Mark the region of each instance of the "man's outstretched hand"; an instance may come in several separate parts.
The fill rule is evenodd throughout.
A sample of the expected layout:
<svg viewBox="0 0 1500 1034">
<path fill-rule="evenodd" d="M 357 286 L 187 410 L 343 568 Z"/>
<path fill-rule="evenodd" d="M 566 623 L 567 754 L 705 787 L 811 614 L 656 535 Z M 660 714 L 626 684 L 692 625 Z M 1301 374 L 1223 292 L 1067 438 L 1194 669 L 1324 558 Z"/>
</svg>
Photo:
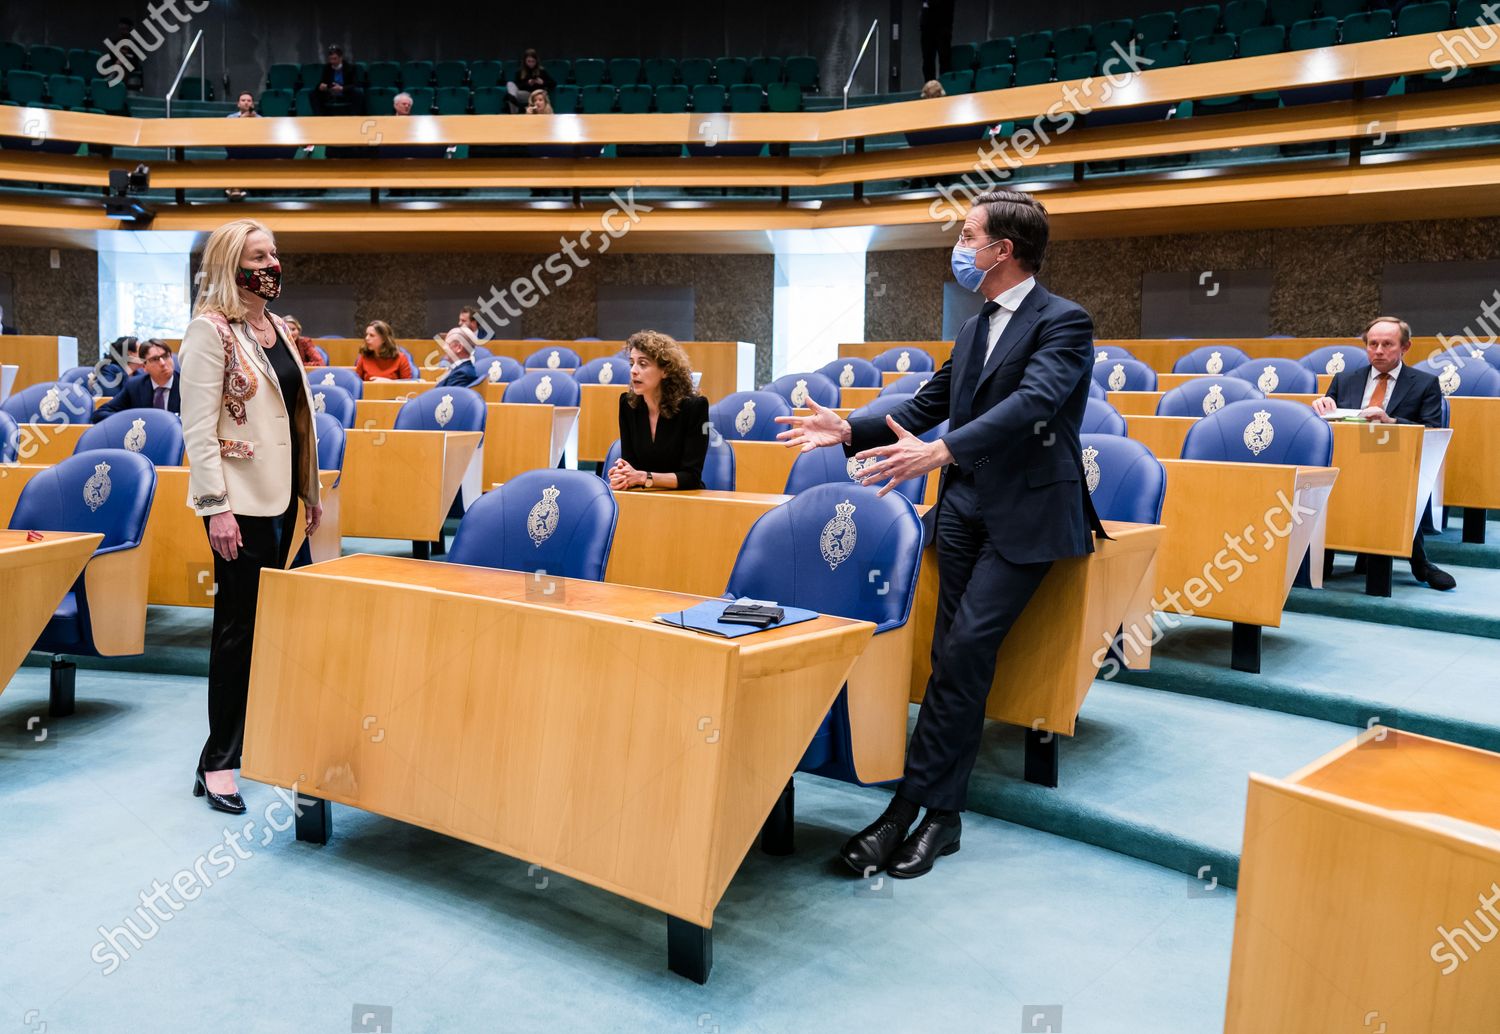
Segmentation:
<svg viewBox="0 0 1500 1034">
<path fill-rule="evenodd" d="M 940 439 L 932 443 L 925 442 L 898 424 L 891 416 L 887 414 L 886 423 L 896 436 L 896 441 L 892 444 L 869 449 L 856 454 L 859 460 L 874 459 L 878 461 L 858 471 L 859 483 L 866 485 L 889 479 L 879 490 L 878 495 L 883 496 L 901 482 L 919 477 L 933 470 L 953 462 L 953 456 L 944 442 Z"/>
<path fill-rule="evenodd" d="M 804 452 L 820 447 L 848 444 L 850 440 L 849 424 L 834 412 L 821 406 L 809 397 L 807 406 L 813 413 L 809 416 L 779 416 L 775 418 L 776 422 L 792 425 L 788 429 L 778 433 L 777 438 L 789 447 L 797 447 Z"/>
</svg>

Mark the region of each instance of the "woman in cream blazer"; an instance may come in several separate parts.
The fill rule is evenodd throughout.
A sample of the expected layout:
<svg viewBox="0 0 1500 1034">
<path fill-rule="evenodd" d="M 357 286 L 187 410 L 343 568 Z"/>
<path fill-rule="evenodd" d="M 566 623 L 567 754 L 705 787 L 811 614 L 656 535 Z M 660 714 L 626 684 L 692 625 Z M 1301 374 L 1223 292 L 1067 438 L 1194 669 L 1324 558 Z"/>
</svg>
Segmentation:
<svg viewBox="0 0 1500 1034">
<path fill-rule="evenodd" d="M 306 531 L 311 536 L 321 518 L 313 405 L 295 341 L 280 318 L 266 312 L 266 303 L 279 295 L 281 269 L 270 230 L 247 218 L 224 224 L 212 234 L 202 254 L 202 286 L 180 348 L 182 421 L 189 469 L 189 505 L 203 518 L 214 555 L 215 594 L 208 695 L 209 735 L 196 768 L 194 796 L 207 796 L 210 807 L 233 813 L 246 811 L 233 777 L 240 764 L 260 570 L 266 567 L 285 568 L 299 502 L 306 507 Z"/>
</svg>

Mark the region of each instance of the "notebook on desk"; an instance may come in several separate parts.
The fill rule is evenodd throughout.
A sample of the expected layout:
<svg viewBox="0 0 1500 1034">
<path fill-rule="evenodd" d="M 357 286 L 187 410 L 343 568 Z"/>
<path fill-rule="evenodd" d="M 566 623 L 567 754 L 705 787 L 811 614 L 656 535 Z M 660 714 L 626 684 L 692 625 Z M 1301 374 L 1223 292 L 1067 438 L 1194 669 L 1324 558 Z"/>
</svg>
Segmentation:
<svg viewBox="0 0 1500 1034">
<path fill-rule="evenodd" d="M 751 625 L 725 623 L 718 620 L 725 608 L 733 604 L 764 602 L 743 598 L 738 600 L 709 600 L 681 611 L 655 615 L 654 621 L 671 626 L 726 638 L 734 638 L 764 630 Z M 793 607 L 783 606 L 784 616 L 782 620 L 769 628 L 781 628 L 810 620 L 818 616 L 817 612 Z"/>
</svg>

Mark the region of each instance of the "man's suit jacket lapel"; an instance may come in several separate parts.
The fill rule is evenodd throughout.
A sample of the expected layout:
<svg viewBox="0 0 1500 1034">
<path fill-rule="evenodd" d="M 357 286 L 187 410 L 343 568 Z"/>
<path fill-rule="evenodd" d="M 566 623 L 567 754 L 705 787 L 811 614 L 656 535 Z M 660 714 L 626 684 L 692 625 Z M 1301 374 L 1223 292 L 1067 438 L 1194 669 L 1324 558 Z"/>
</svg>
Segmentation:
<svg viewBox="0 0 1500 1034">
<path fill-rule="evenodd" d="M 980 339 L 980 325 L 988 326 L 976 316 L 968 321 L 961 330 L 950 359 L 952 366 L 950 381 L 950 418 L 972 410 L 972 398 L 959 398 L 968 380 L 967 374 L 971 363 L 982 361 L 985 341 Z"/>
<path fill-rule="evenodd" d="M 1382 408 L 1389 414 L 1393 412 L 1412 385 L 1414 379 L 1409 376 L 1409 370 L 1403 370 L 1392 385 Z"/>
<path fill-rule="evenodd" d="M 985 381 L 1005 360 L 1007 356 L 1025 336 L 1036 321 L 1048 295 L 1040 284 L 1034 284 L 1008 322 L 984 366 L 975 388 L 976 398 L 983 387 Z"/>
</svg>

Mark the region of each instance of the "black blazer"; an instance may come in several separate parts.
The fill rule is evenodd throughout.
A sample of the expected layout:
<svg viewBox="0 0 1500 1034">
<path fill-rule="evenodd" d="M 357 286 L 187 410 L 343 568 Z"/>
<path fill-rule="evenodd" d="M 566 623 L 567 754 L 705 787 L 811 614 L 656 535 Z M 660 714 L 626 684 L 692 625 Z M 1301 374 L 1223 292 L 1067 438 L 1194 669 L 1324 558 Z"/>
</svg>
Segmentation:
<svg viewBox="0 0 1500 1034">
<path fill-rule="evenodd" d="M 644 400 L 631 407 L 628 392 L 621 392 L 619 407 L 621 457 L 635 469 L 657 473 L 675 473 L 680 490 L 702 489 L 702 472 L 709 441 L 709 404 L 705 396 L 695 394 L 683 400 L 675 417 L 659 416 L 654 441 L 651 434 L 648 411 Z"/>
<path fill-rule="evenodd" d="M 97 423 L 115 413 L 134 408 L 151 408 L 154 396 L 154 385 L 146 372 L 142 371 L 129 377 L 122 390 L 109 401 L 95 410 L 90 422 Z M 181 415 L 180 391 L 181 375 L 179 371 L 174 378 L 167 397 L 167 408 L 170 412 Z"/>
<path fill-rule="evenodd" d="M 1412 366 L 1407 366 L 1399 373 L 1383 407 L 1388 415 L 1399 423 L 1418 424 L 1432 428 L 1442 427 L 1442 393 L 1437 377 Z M 1326 393 L 1341 408 L 1361 410 L 1370 365 L 1365 364 L 1354 368 L 1347 368 L 1334 376 Z"/>
<path fill-rule="evenodd" d="M 974 476 L 990 541 L 1002 557 L 1012 563 L 1036 563 L 1092 553 L 1090 530 L 1104 534 L 1088 495 L 1082 467 L 1080 433 L 1093 364 L 1093 323 L 1087 311 L 1035 284 L 1010 319 L 979 376 L 968 422 L 942 436 L 959 469 Z M 954 416 L 953 385 L 963 382 L 970 363 L 983 362 L 987 340 L 978 335 L 979 317 L 967 321 L 957 336 L 952 356 L 913 398 L 889 413 L 895 422 L 919 435 Z M 854 452 L 895 441 L 882 416 L 851 418 L 852 444 L 846 451 Z M 940 509 L 949 471 L 945 469 L 934 514 Z"/>
<path fill-rule="evenodd" d="M 475 365 L 471 359 L 466 359 L 461 362 L 452 364 L 440 379 L 436 382 L 436 386 L 463 387 L 471 386 L 480 380 Z"/>
</svg>

